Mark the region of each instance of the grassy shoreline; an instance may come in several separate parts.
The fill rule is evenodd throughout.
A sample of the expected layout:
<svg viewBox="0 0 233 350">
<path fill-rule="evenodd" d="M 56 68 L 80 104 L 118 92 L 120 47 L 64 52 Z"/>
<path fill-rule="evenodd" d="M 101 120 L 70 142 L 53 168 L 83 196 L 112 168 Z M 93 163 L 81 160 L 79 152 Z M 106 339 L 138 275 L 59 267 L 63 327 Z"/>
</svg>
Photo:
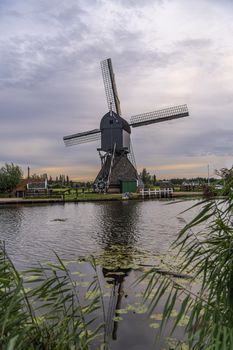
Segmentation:
<svg viewBox="0 0 233 350">
<path fill-rule="evenodd" d="M 150 200 L 167 199 L 169 198 L 161 198 L 149 197 L 147 196 L 143 197 L 139 194 L 135 193 L 130 195 L 130 199 L 123 199 L 121 194 L 106 194 L 84 193 L 76 197 L 71 195 L 67 195 L 63 198 L 51 198 L 47 197 L 41 198 L 40 197 L 36 198 L 0 198 L 0 205 L 17 204 L 29 204 L 46 203 L 50 204 L 57 203 L 67 203 L 74 202 L 72 203 L 82 202 L 86 202 L 109 201 L 114 201 L 137 200 Z M 189 199 L 198 198 L 202 198 L 203 194 L 200 192 L 174 192 L 169 199 L 173 199 L 178 198 L 182 199 L 183 198 Z"/>
</svg>

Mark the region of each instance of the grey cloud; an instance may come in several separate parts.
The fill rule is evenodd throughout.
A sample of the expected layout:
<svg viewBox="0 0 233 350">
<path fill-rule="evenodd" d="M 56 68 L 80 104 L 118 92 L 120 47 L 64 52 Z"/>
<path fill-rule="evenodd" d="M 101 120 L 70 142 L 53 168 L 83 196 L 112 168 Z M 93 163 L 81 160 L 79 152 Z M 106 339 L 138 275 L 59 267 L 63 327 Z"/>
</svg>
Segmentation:
<svg viewBox="0 0 233 350">
<path fill-rule="evenodd" d="M 190 50 L 195 49 L 205 49 L 211 47 L 212 45 L 213 44 L 211 39 L 207 38 L 189 38 L 181 41 L 177 41 L 176 44 L 176 45 L 178 48 L 182 48 Z"/>
<path fill-rule="evenodd" d="M 183 132 L 179 130 L 180 124 L 174 121 L 172 129 L 169 125 L 160 126 L 162 125 L 155 126 L 146 131 L 146 139 L 145 136 L 145 131 L 133 139 L 133 144 L 136 152 L 139 158 L 142 158 L 146 146 L 151 155 L 151 157 L 156 154 L 167 156 L 180 157 L 178 156 L 194 157 L 211 156 L 209 155 L 222 156 L 233 156 L 233 137 L 232 139 L 233 129 L 211 130 L 202 130 L 187 131 L 184 127 Z M 144 147 L 140 148 L 143 143 Z"/>
<path fill-rule="evenodd" d="M 36 133 L 35 134 L 31 133 L 30 135 L 14 135 L 14 142 L 9 142 L 9 137 L 1 137 L 0 143 L 1 151 L 1 162 L 9 162 L 9 157 L 12 162 L 23 164 L 30 164 L 35 167 L 60 167 L 64 166 L 71 167 L 77 164 L 87 164 L 91 162 L 91 164 L 99 164 L 98 154 L 96 149 L 99 145 L 98 142 L 95 142 L 77 147 L 65 148 L 62 137 L 54 136 L 50 134 L 43 133 L 41 136 Z"/>
<path fill-rule="evenodd" d="M 94 9 L 106 2 L 100 1 L 85 2 L 71 0 L 67 3 L 55 0 L 47 1 L 32 1 L 30 7 L 26 1 L 21 0 L 17 3 L 13 1 L 0 7 L 0 16 L 6 16 L 6 10 L 9 16 L 15 16 L 15 34 L 0 40 L 0 72 L 1 102 L 0 120 L 1 124 L 0 135 L 1 162 L 13 161 L 23 164 L 31 164 L 37 167 L 61 166 L 68 167 L 91 164 L 98 169 L 99 161 L 95 143 L 69 148 L 64 147 L 62 137 L 65 135 L 98 127 L 100 119 L 106 109 L 106 102 L 99 64 L 100 60 L 108 57 L 112 58 L 123 109 L 136 114 L 139 107 L 148 111 L 146 96 L 150 94 L 152 102 L 166 101 L 168 105 L 178 99 L 189 104 L 191 115 L 189 120 L 145 128 L 133 131 L 132 138 L 137 162 L 150 162 L 155 155 L 166 155 L 168 159 L 178 160 L 183 155 L 191 157 L 210 154 L 221 155 L 232 154 L 232 126 L 231 122 L 232 96 L 230 89 L 225 91 L 216 84 L 204 84 L 212 74 L 212 70 L 207 71 L 206 67 L 213 61 L 213 39 L 207 38 L 205 32 L 201 38 L 188 37 L 184 40 L 177 40 L 168 44 L 166 50 L 156 46 L 152 49 L 144 44 L 144 27 L 133 30 L 126 29 L 123 24 L 126 19 L 124 12 L 116 20 L 116 25 L 106 28 L 106 32 L 98 33 L 98 22 L 92 32 L 88 25 L 95 16 Z M 169 73 L 177 72 L 177 76 L 182 75 L 182 69 L 191 67 L 200 69 L 200 76 L 190 77 L 190 81 L 180 93 L 176 92 L 177 85 L 170 86 Z M 160 79 L 167 79 L 164 90 L 159 89 L 161 80 L 148 86 L 145 82 L 153 72 L 161 74 Z M 17 18 L 20 14 L 25 24 L 25 32 L 17 34 Z M 121 0 L 120 5 L 134 10 L 134 2 Z M 200 64 L 197 58 L 202 50 L 206 50 L 206 60 Z M 138 1 L 135 7 L 150 6 L 151 1 Z M 219 126 L 229 123 L 229 128 L 220 130 Z M 31 26 L 34 18 L 35 26 Z"/>
<path fill-rule="evenodd" d="M 57 2 L 50 7 L 44 2 L 35 4 L 37 11 L 28 14 L 28 18 L 24 17 L 23 11 L 21 9 L 21 17 L 26 24 L 28 20 L 35 21 L 35 27 L 31 29 L 29 24 L 24 34 L 17 35 L 17 19 L 15 23 L 15 35 L 8 38 L 3 36 L 0 42 L 0 48 L 1 52 L 0 65 L 1 69 L 0 76 L 0 83 L 2 87 L 6 85 L 16 86 L 17 84 L 21 85 L 30 86 L 40 80 L 44 80 L 49 79 L 51 75 L 62 70 L 68 70 L 69 67 L 78 68 L 81 60 L 82 51 L 79 47 L 84 41 L 83 35 L 88 33 L 88 27 L 82 22 L 82 15 L 84 11 L 75 1 L 71 1 L 70 5 L 57 7 Z M 39 30 L 37 34 L 36 26 L 38 22 L 44 28 L 43 33 Z M 53 31 L 46 31 L 46 27 L 51 27 L 53 23 Z"/>
<path fill-rule="evenodd" d="M 16 36 L 9 39 L 0 41 L 1 56 L 0 63 L 0 84 L 2 87 L 7 86 L 21 86 L 30 87 L 40 81 L 48 80 L 52 75 L 56 74 L 60 71 L 70 69 L 82 72 L 87 62 L 90 63 L 95 56 L 99 59 L 110 56 L 118 62 L 120 69 L 130 75 L 130 71 L 135 72 L 145 66 L 145 55 L 142 42 L 140 42 L 142 35 L 141 31 L 131 32 L 119 27 L 111 29 L 112 41 L 109 45 L 109 38 L 102 36 L 96 39 L 97 42 L 86 41 L 84 38 L 89 32 L 87 25 L 83 23 L 82 18 L 83 8 L 72 2 L 70 6 L 63 6 L 61 11 L 52 7 L 47 15 L 39 15 L 40 21 L 51 21 L 56 20 L 55 28 L 57 28 L 57 34 L 51 36 L 48 34 L 44 36 L 27 34 L 20 37 Z M 146 57 L 147 66 L 152 64 L 158 68 L 163 67 L 169 64 L 174 64 L 180 58 L 180 54 L 173 52 L 165 53 L 158 50 L 149 52 Z M 124 51 L 119 51 L 118 46 L 119 42 Z M 66 30 L 60 31 L 62 27 Z"/>
<path fill-rule="evenodd" d="M 130 0 L 118 0 L 115 2 L 119 3 L 128 8 L 141 8 L 154 5 L 155 3 L 159 5 L 161 5 L 167 1 L 169 0 L 136 0 L 138 1 Z"/>
<path fill-rule="evenodd" d="M 26 37 L 19 39 L 15 38 L 11 40 L 11 42 L 6 45 L 6 43 L 0 43 L 0 47 L 2 54 L 0 61 L 1 65 L 0 80 L 1 86 L 12 86 L 16 87 L 18 85 L 27 87 L 37 83 L 38 81 L 47 80 L 53 75 L 62 70 L 68 70 L 71 64 L 74 66 L 78 67 L 79 60 L 77 59 L 78 53 L 74 54 L 74 53 L 69 54 L 65 52 L 69 47 L 69 42 L 67 42 L 66 38 L 48 39 L 41 40 L 36 37 Z"/>
<path fill-rule="evenodd" d="M 201 132 L 197 135 L 195 137 L 191 137 L 188 142 L 184 145 L 186 148 L 186 154 L 192 156 L 205 155 L 209 155 L 224 156 L 233 155 L 233 139 L 232 137 L 233 133 L 233 129 L 223 129 L 221 130 L 213 130 Z"/>
<path fill-rule="evenodd" d="M 2 10 L 0 7 L 0 17 L 4 15 L 5 16 L 10 17 L 21 18 L 22 16 L 22 15 L 19 11 L 13 10 L 4 10 L 4 7 Z"/>
</svg>

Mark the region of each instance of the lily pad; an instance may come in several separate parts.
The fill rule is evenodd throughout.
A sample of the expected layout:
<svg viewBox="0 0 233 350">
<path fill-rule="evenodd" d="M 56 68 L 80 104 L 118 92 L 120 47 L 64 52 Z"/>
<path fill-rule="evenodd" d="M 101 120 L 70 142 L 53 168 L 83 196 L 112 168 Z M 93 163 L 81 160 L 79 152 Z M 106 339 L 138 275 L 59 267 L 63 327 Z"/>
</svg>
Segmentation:
<svg viewBox="0 0 233 350">
<path fill-rule="evenodd" d="M 159 323 L 153 323 L 149 324 L 150 329 L 151 328 L 157 329 L 161 326 L 160 325 Z"/>
<path fill-rule="evenodd" d="M 114 316 L 113 318 L 113 322 L 114 321 L 118 322 L 123 320 L 123 318 L 119 316 Z"/>
<path fill-rule="evenodd" d="M 126 308 L 124 309 L 117 309 L 116 312 L 118 314 L 127 314 L 129 310 Z"/>
<path fill-rule="evenodd" d="M 150 316 L 150 318 L 156 320 L 161 321 L 163 318 L 163 314 L 159 313 L 155 314 L 154 314 Z"/>
</svg>

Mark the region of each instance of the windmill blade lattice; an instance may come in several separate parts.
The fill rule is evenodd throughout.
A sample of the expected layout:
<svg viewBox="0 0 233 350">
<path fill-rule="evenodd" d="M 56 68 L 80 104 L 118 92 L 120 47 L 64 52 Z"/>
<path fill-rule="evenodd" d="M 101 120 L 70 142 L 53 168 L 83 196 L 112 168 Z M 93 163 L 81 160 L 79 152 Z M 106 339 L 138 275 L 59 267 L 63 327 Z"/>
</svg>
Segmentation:
<svg viewBox="0 0 233 350">
<path fill-rule="evenodd" d="M 189 116 L 187 105 L 181 105 L 173 107 L 167 108 L 160 110 L 147 113 L 140 114 L 135 116 L 130 117 L 130 126 L 135 127 L 137 127 L 165 121 L 181 118 L 188 116 Z"/>
<path fill-rule="evenodd" d="M 95 141 L 100 140 L 101 136 L 101 133 L 99 129 L 95 129 L 93 130 L 92 130 L 85 132 L 74 134 L 63 137 L 64 142 L 66 146 L 71 146 L 79 144 L 91 142 Z"/>
<path fill-rule="evenodd" d="M 117 91 L 114 73 L 113 70 L 111 59 L 110 58 L 105 60 L 101 61 L 101 67 L 103 79 L 105 90 L 107 101 L 109 111 L 110 110 L 112 110 L 119 115 L 121 115 L 120 103 Z"/>
<path fill-rule="evenodd" d="M 135 158 L 133 148 L 132 142 L 130 139 L 130 151 L 127 156 L 128 156 L 128 158 L 136 170 L 137 170 L 137 167 Z"/>
</svg>

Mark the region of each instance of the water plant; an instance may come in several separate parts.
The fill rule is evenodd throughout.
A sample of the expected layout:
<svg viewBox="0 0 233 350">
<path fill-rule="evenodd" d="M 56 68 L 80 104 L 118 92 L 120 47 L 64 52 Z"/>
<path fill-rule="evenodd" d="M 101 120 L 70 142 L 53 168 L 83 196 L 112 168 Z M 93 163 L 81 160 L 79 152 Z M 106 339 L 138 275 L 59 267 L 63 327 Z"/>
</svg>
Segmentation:
<svg viewBox="0 0 233 350">
<path fill-rule="evenodd" d="M 192 221 L 186 224 L 179 234 L 173 245 L 178 250 L 178 255 L 181 260 L 178 272 L 192 274 L 192 284 L 182 281 L 171 275 L 162 275 L 153 268 L 141 277 L 140 281 L 149 278 L 149 282 L 144 293 L 144 299 L 149 302 L 149 313 L 152 314 L 159 302 L 166 297 L 160 323 L 160 333 L 171 318 L 175 306 L 178 311 L 174 319 L 172 331 L 183 321 L 187 336 L 188 348 L 194 350 L 224 350 L 233 349 L 233 169 L 223 171 L 225 183 L 222 193 L 224 197 L 205 200 L 194 205 L 200 207 L 200 211 Z"/>
<path fill-rule="evenodd" d="M 124 281 L 132 269 L 140 274 L 143 273 L 144 267 L 147 262 L 156 261 L 161 265 L 160 272 L 164 273 L 169 268 L 165 263 L 164 256 L 136 250 L 132 247 L 113 245 L 97 256 L 80 257 L 71 261 L 63 261 L 54 253 L 56 257 L 56 262 L 41 263 L 19 273 L 14 266 L 5 249 L 4 244 L 0 248 L 0 330 L 1 334 L 0 341 L 0 349 L 8 350 L 17 349 L 21 350 L 40 349 L 96 349 L 100 348 L 105 350 L 109 349 L 112 339 L 116 339 L 118 323 L 124 320 L 125 314 L 139 315 L 147 313 L 147 306 L 143 305 L 140 291 L 129 303 L 123 288 Z M 152 328 L 153 319 L 147 321 Z M 134 287 L 132 292 L 136 293 Z"/>
<path fill-rule="evenodd" d="M 104 339 L 102 330 L 104 327 L 103 320 L 99 319 L 96 323 L 96 312 L 102 304 L 100 286 L 94 261 L 90 261 L 94 272 L 92 280 L 88 281 L 88 288 L 87 292 L 91 293 L 95 297 L 83 300 L 78 287 L 80 283 L 78 281 L 79 273 L 72 275 L 71 271 L 61 259 L 57 255 L 57 263 L 52 263 L 31 268 L 26 271 L 22 274 L 18 273 L 6 252 L 3 244 L 0 249 L 0 349 L 4 349 L 8 350 L 19 349 L 35 350 L 78 349 L 88 350 L 94 343 L 96 350 L 100 344 L 104 344 Z"/>
</svg>

